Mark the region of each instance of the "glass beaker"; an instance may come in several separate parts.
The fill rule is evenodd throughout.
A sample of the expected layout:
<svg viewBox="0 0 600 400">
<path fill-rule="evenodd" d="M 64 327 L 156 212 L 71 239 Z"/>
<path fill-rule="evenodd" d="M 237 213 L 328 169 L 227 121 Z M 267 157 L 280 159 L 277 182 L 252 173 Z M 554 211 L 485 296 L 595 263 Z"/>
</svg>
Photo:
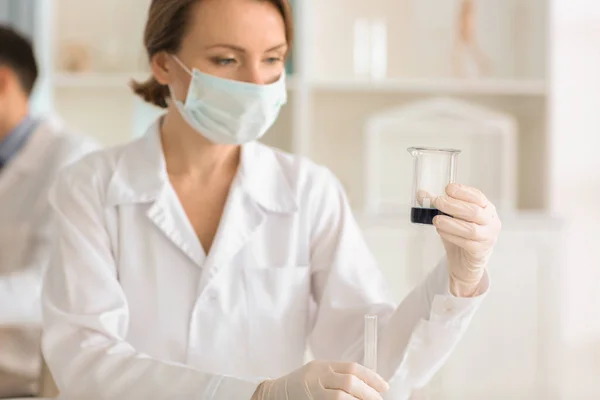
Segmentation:
<svg viewBox="0 0 600 400">
<path fill-rule="evenodd" d="M 457 158 L 461 151 L 456 149 L 445 149 L 422 147 L 412 147 L 407 149 L 409 153 L 413 156 L 413 181 L 411 205 L 411 222 L 418 224 L 428 224 L 432 225 L 434 217 L 443 213 L 435 208 L 435 199 L 440 196 L 445 195 L 447 184 L 455 182 L 457 171 Z"/>
</svg>

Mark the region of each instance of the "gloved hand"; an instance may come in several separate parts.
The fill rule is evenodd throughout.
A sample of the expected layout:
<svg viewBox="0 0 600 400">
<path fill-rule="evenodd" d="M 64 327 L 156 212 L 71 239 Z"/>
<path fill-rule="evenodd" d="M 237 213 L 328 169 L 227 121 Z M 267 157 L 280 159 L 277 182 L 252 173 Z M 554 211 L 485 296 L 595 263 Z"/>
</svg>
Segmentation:
<svg viewBox="0 0 600 400">
<path fill-rule="evenodd" d="M 444 243 L 450 277 L 450 290 L 455 296 L 468 297 L 479 294 L 479 285 L 501 229 L 501 222 L 497 214 L 495 206 L 490 202 L 482 192 L 475 188 L 453 183 L 446 188 L 447 196 L 440 196 L 435 199 L 435 208 L 455 218 L 437 215 L 433 222 Z"/>
<path fill-rule="evenodd" d="M 258 388 L 252 400 L 332 400 L 353 399 L 370 400 L 382 400 L 381 394 L 390 388 L 387 383 L 376 373 L 359 364 L 336 362 L 314 361 L 281 378 L 264 382 Z"/>
</svg>

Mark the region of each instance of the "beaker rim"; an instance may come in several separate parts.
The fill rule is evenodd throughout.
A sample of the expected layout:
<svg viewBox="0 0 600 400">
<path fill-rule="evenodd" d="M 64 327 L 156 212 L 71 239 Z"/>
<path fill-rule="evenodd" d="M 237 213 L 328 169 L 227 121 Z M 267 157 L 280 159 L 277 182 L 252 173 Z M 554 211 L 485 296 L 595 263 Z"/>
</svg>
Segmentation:
<svg viewBox="0 0 600 400">
<path fill-rule="evenodd" d="M 424 147 L 423 146 L 419 147 L 411 147 L 406 150 L 410 153 L 419 152 L 432 152 L 445 153 L 458 154 L 462 152 L 460 149 L 446 148 Z"/>
</svg>

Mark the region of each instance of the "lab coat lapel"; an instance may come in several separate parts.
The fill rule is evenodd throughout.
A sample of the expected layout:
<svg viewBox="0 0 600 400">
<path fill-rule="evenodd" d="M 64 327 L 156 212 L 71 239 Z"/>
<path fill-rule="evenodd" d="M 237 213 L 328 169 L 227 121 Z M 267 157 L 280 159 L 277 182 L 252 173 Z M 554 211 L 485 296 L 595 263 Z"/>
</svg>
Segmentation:
<svg viewBox="0 0 600 400">
<path fill-rule="evenodd" d="M 266 217 L 266 211 L 250 197 L 238 186 L 235 184 L 230 192 L 224 212 L 222 216 L 212 249 L 209 253 L 206 263 L 206 270 L 209 271 L 209 276 L 215 274 L 220 268 L 229 263 L 231 259 L 235 256 L 258 228 L 262 225 Z"/>
<path fill-rule="evenodd" d="M 146 213 L 149 219 L 165 237 L 169 240 L 197 266 L 202 267 L 205 257 L 204 252 L 179 200 L 169 182 L 160 137 L 160 121 L 151 126 L 145 136 L 130 144 L 118 162 L 117 172 L 113 176 L 109 185 L 107 198 L 110 205 L 151 203 Z"/>
<path fill-rule="evenodd" d="M 165 187 L 158 198 L 146 213 L 149 218 L 163 234 L 193 262 L 199 267 L 202 267 L 205 260 L 205 255 L 195 232 L 189 221 L 177 196 L 169 185 L 165 185 Z"/>
<path fill-rule="evenodd" d="M 236 254 L 249 242 L 255 232 L 263 225 L 270 214 L 275 213 L 289 213 L 297 211 L 297 203 L 280 164 L 276 158 L 274 150 L 257 143 L 243 144 L 240 168 L 232 186 L 213 246 L 206 262 L 207 279 L 211 279 L 222 267 L 228 265 Z"/>
</svg>

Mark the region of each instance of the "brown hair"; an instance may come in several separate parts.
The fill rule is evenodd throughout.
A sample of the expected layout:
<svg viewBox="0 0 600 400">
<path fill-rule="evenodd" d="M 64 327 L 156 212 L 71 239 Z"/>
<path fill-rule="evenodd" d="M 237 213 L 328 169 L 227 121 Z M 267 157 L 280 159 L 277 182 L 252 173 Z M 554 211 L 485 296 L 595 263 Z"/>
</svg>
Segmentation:
<svg viewBox="0 0 600 400">
<path fill-rule="evenodd" d="M 30 40 L 6 25 L 0 25 L 0 59 L 0 66 L 10 68 L 17 78 L 24 92 L 29 96 L 33 89 L 38 77 L 38 66 Z"/>
<path fill-rule="evenodd" d="M 201 0 L 152 0 L 144 35 L 144 43 L 149 59 L 159 52 L 164 51 L 175 54 L 179 50 L 190 23 L 192 7 Z M 159 83 L 154 76 L 142 83 L 132 81 L 131 86 L 134 92 L 147 102 L 163 108 L 167 108 L 167 100 L 170 95 L 168 87 Z M 293 38 L 293 19 L 289 0 L 257 0 L 269 2 L 276 6 L 282 15 L 286 26 L 286 34 L 288 45 L 291 49 Z"/>
</svg>

